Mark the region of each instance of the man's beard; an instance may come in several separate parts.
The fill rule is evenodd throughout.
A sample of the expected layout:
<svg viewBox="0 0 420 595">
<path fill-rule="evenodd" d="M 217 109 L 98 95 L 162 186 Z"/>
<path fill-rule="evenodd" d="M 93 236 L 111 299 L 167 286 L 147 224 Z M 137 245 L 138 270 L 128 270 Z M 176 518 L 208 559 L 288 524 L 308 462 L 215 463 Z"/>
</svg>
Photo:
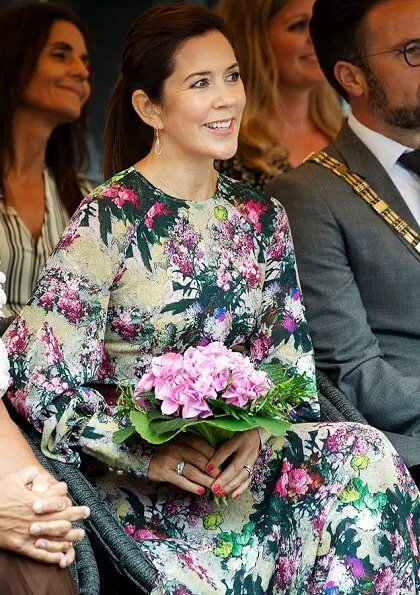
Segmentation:
<svg viewBox="0 0 420 595">
<path fill-rule="evenodd" d="M 380 82 L 365 62 L 363 69 L 368 87 L 369 93 L 369 101 L 376 115 L 382 120 L 396 127 L 407 129 L 420 129 L 420 98 L 417 105 L 413 106 L 402 106 L 396 107 L 390 106 L 384 86 Z"/>
</svg>

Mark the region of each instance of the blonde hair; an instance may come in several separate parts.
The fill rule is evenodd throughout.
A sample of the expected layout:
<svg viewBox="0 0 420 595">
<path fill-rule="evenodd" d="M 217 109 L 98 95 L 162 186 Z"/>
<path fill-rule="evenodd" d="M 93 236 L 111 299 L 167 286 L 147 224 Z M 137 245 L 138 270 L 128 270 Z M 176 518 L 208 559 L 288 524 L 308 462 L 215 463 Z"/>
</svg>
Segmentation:
<svg viewBox="0 0 420 595">
<path fill-rule="evenodd" d="M 279 165 L 287 163 L 288 149 L 284 146 L 279 146 L 278 139 L 283 130 L 276 128 L 276 135 L 270 126 L 270 119 L 273 115 L 279 123 L 285 120 L 281 104 L 277 67 L 275 57 L 266 36 L 269 23 L 273 16 L 287 4 L 288 0 L 220 0 L 216 10 L 226 23 L 234 39 L 236 52 L 247 97 L 247 101 L 242 120 L 239 136 L 238 155 L 247 166 L 255 168 L 271 175 L 279 173 Z M 316 87 L 311 94 L 310 103 L 310 119 L 320 131 L 333 141 L 342 123 L 343 117 L 341 106 L 337 95 L 326 81 Z"/>
</svg>

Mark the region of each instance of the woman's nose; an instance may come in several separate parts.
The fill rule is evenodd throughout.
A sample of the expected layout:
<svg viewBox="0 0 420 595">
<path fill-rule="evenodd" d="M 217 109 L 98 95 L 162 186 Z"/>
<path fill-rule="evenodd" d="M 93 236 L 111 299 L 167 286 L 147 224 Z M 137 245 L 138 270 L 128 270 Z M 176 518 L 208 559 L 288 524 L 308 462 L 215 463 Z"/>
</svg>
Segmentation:
<svg viewBox="0 0 420 595">
<path fill-rule="evenodd" d="M 85 80 L 89 79 L 90 75 L 90 70 L 88 66 L 84 60 L 75 58 L 72 64 L 71 71 L 72 76 L 74 76 L 82 79 Z"/>
</svg>

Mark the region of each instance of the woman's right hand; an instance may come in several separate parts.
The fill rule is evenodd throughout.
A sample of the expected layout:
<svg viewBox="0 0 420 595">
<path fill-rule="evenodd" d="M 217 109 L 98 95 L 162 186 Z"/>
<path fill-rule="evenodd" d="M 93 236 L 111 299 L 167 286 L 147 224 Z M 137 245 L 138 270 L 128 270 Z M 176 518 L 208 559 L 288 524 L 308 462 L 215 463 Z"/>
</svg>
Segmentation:
<svg viewBox="0 0 420 595">
<path fill-rule="evenodd" d="M 186 491 L 200 495 L 204 494 L 205 490 L 210 488 L 219 473 L 217 469 L 209 473 L 207 469 L 208 462 L 214 454 L 215 449 L 202 439 L 196 435 L 186 433 L 177 436 L 174 440 L 157 447 L 155 452 L 150 462 L 149 468 L 148 479 L 152 481 L 161 482 L 168 482 Z M 177 464 L 181 461 L 185 462 L 184 470 L 182 475 L 178 475 L 176 471 Z"/>
<path fill-rule="evenodd" d="M 74 551 L 72 544 L 82 538 L 84 534 L 83 530 L 72 528 L 72 522 L 87 518 L 90 510 L 86 507 L 74 507 L 67 496 L 67 486 L 62 482 L 58 482 L 44 471 L 32 466 L 4 476 L 0 480 L 0 547 L 29 557 L 40 562 L 55 563 L 63 568 L 69 565 L 74 559 Z"/>
</svg>

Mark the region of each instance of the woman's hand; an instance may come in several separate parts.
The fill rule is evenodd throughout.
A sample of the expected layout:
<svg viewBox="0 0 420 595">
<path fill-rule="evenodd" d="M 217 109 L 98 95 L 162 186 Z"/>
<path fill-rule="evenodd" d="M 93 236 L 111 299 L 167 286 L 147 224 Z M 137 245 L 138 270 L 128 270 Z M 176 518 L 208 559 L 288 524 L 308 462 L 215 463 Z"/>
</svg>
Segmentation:
<svg viewBox="0 0 420 595">
<path fill-rule="evenodd" d="M 229 457 L 232 457 L 229 463 L 217 477 L 211 486 L 213 493 L 220 497 L 231 494 L 233 499 L 236 499 L 242 492 L 248 488 L 251 482 L 251 476 L 245 468 L 245 465 L 252 469 L 256 461 L 260 447 L 260 438 L 257 428 L 243 432 L 239 432 L 220 446 L 209 461 L 207 471 L 217 471 Z"/>
<path fill-rule="evenodd" d="M 208 468 L 209 462 L 214 455 L 215 451 L 209 444 L 199 437 L 192 434 L 182 434 L 173 440 L 158 447 L 150 462 L 148 478 L 153 481 L 164 482 L 168 482 L 186 491 L 200 495 L 204 494 L 206 488 L 211 488 L 218 471 L 209 472 Z M 183 460 L 185 464 L 182 475 L 178 475 L 176 471 L 177 464 Z"/>
<path fill-rule="evenodd" d="M 34 466 L 25 468 L 15 473 L 10 473 L 0 478 L 0 547 L 30 557 L 35 560 L 48 563 L 56 563 L 63 567 L 68 566 L 74 559 L 74 551 L 72 543 L 82 538 L 85 533 L 80 529 L 73 529 L 71 523 L 76 520 L 87 518 L 89 511 L 86 507 L 74 507 L 66 495 L 67 491 L 66 483 L 58 482 L 44 471 Z"/>
</svg>

